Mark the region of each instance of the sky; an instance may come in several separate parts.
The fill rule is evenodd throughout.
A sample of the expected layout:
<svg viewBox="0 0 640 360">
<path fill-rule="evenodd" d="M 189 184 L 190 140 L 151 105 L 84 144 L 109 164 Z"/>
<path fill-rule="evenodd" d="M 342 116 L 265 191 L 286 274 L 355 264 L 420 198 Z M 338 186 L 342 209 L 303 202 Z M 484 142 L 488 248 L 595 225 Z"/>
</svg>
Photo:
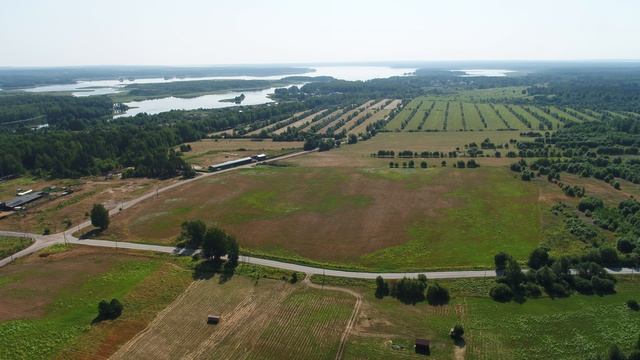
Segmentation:
<svg viewBox="0 0 640 360">
<path fill-rule="evenodd" d="M 634 0 L 390 0 L 385 1 L 371 0 L 223 0 L 47 0 L 0 0 L 0 66 L 153 65 L 281 64 L 312 64 L 338 62 L 474 60 L 557 60 L 640 59 L 640 20 L 640 1 Z"/>
</svg>

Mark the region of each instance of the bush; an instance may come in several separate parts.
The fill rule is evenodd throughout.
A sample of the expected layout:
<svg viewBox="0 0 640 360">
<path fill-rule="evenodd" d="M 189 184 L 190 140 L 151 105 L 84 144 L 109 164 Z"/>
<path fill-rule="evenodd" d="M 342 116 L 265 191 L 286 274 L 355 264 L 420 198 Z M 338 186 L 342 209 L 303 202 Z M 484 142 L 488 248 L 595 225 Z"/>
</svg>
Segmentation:
<svg viewBox="0 0 640 360">
<path fill-rule="evenodd" d="M 551 285 L 547 290 L 549 294 L 555 297 L 568 297 L 570 294 L 570 290 L 565 286 L 561 283 L 557 282 Z"/>
<path fill-rule="evenodd" d="M 603 266 L 611 267 L 614 266 L 618 266 L 620 262 L 619 259 L 617 251 L 615 249 L 608 247 L 604 247 L 600 249 L 599 253 L 600 257 L 600 261 Z"/>
<path fill-rule="evenodd" d="M 511 257 L 506 253 L 502 252 L 500 252 L 494 256 L 494 260 L 496 271 L 502 271 L 505 269 L 507 260 Z"/>
<path fill-rule="evenodd" d="M 549 261 L 549 257 L 547 249 L 542 248 L 536 248 L 530 255 L 528 262 L 528 266 L 533 269 L 539 269 L 544 266 L 548 265 Z"/>
<path fill-rule="evenodd" d="M 493 287 L 490 291 L 490 296 L 496 301 L 502 302 L 506 302 L 510 301 L 513 297 L 514 295 L 512 290 L 505 284 L 500 283 Z"/>
<path fill-rule="evenodd" d="M 600 295 L 607 294 L 611 294 L 615 292 L 615 285 L 613 281 L 608 279 L 601 278 L 595 275 L 591 280 L 592 287 L 595 293 Z"/>
<path fill-rule="evenodd" d="M 375 296 L 378 298 L 382 298 L 389 295 L 389 289 L 388 285 L 380 275 L 376 279 L 376 287 Z"/>
<path fill-rule="evenodd" d="M 123 305 L 115 298 L 108 302 L 105 300 L 100 301 L 98 305 L 99 314 L 98 315 L 98 320 L 104 320 L 108 319 L 112 320 L 118 318 L 121 314 L 123 310 Z"/>
<path fill-rule="evenodd" d="M 414 279 L 404 278 L 399 281 L 394 283 L 393 283 L 390 291 L 391 295 L 395 297 L 401 301 L 408 304 L 414 304 L 418 302 L 423 301 L 425 297 L 424 292 L 427 284 L 419 279 Z"/>
<path fill-rule="evenodd" d="M 584 294 L 588 295 L 593 294 L 593 290 L 592 286 L 591 281 L 588 280 L 578 276 L 574 278 L 574 286 L 575 290 L 582 294 Z"/>
<path fill-rule="evenodd" d="M 632 350 L 628 357 L 627 356 L 627 360 L 640 360 L 640 350 L 639 350 L 635 349 L 637 350 Z"/>
<path fill-rule="evenodd" d="M 455 339 L 460 339 L 463 337 L 464 333 L 464 329 L 462 325 L 457 324 L 452 328 L 450 332 L 450 336 Z"/>
<path fill-rule="evenodd" d="M 633 242 L 627 239 L 623 238 L 622 238 L 618 240 L 617 245 L 617 250 L 625 254 L 631 253 L 635 248 L 637 246 Z"/>
<path fill-rule="evenodd" d="M 637 300 L 633 299 L 631 299 L 627 301 L 626 304 L 628 308 L 635 311 L 639 311 L 640 309 L 640 305 Z"/>
<path fill-rule="evenodd" d="M 437 283 L 436 283 L 428 287 L 426 296 L 427 300 L 430 305 L 443 305 L 448 303 L 450 299 L 449 290 L 441 286 Z"/>
<path fill-rule="evenodd" d="M 582 212 L 588 210 L 592 212 L 597 209 L 605 207 L 604 206 L 604 204 L 602 200 L 597 198 L 587 196 L 583 198 L 580 202 L 578 206 L 578 210 Z"/>
<path fill-rule="evenodd" d="M 627 358 L 626 357 L 622 352 L 616 344 L 610 346 L 607 356 L 607 360 L 624 360 Z"/>
<path fill-rule="evenodd" d="M 91 222 L 93 226 L 98 228 L 102 231 L 106 230 L 109 225 L 109 213 L 106 209 L 102 204 L 94 204 L 90 214 Z"/>
<path fill-rule="evenodd" d="M 542 292 L 539 286 L 535 284 L 531 283 L 526 283 L 524 286 L 525 295 L 528 297 L 537 298 L 541 296 Z"/>
</svg>

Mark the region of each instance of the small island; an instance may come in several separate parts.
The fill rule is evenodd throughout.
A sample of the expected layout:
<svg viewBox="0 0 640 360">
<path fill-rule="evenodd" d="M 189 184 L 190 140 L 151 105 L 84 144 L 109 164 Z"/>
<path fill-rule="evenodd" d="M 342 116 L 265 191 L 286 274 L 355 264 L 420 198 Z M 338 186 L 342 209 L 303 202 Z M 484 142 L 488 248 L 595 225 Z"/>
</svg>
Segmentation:
<svg viewBox="0 0 640 360">
<path fill-rule="evenodd" d="M 225 99 L 220 100 L 220 102 L 232 102 L 240 105 L 245 98 L 245 96 L 242 92 L 242 94 L 233 98 Z"/>
</svg>

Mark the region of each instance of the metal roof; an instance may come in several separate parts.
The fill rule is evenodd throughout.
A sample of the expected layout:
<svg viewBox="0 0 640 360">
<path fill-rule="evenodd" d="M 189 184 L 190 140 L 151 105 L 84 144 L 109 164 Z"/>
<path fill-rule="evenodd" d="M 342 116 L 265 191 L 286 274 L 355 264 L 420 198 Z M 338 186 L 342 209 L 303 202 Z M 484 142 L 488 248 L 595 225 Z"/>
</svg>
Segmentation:
<svg viewBox="0 0 640 360">
<path fill-rule="evenodd" d="M 44 194 L 44 193 L 40 191 L 36 192 L 34 192 L 21 196 L 15 197 L 15 198 L 5 202 L 5 206 L 9 208 L 13 208 L 21 206 L 30 202 L 38 199 L 45 195 Z"/>
<path fill-rule="evenodd" d="M 246 158 L 235 159 L 237 160 L 232 160 L 217 164 L 212 165 L 209 167 L 214 168 L 228 166 L 243 162 L 252 161 L 252 158 L 250 157 L 244 157 Z"/>
</svg>

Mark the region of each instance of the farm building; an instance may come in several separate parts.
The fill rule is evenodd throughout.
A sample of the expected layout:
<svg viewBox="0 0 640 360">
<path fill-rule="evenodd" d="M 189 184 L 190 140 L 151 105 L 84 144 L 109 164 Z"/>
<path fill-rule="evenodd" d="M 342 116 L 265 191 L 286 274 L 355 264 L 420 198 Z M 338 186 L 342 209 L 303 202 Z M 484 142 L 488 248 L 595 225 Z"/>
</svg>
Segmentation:
<svg viewBox="0 0 640 360">
<path fill-rule="evenodd" d="M 4 202 L 0 202 L 0 209 L 5 210 L 11 211 L 13 210 L 17 210 L 28 203 L 32 202 L 41 198 L 47 194 L 43 192 L 39 191 L 37 192 L 31 192 L 25 195 L 18 196 L 8 201 Z"/>
<path fill-rule="evenodd" d="M 424 354 L 426 355 L 430 354 L 430 341 L 426 339 L 419 338 L 415 340 L 415 352 L 420 354 Z"/>
<path fill-rule="evenodd" d="M 235 159 L 237 160 L 232 160 L 217 164 L 211 165 L 209 166 L 209 170 L 212 171 L 218 171 L 250 163 L 254 160 L 250 157 L 244 157 L 246 158 Z"/>
</svg>

